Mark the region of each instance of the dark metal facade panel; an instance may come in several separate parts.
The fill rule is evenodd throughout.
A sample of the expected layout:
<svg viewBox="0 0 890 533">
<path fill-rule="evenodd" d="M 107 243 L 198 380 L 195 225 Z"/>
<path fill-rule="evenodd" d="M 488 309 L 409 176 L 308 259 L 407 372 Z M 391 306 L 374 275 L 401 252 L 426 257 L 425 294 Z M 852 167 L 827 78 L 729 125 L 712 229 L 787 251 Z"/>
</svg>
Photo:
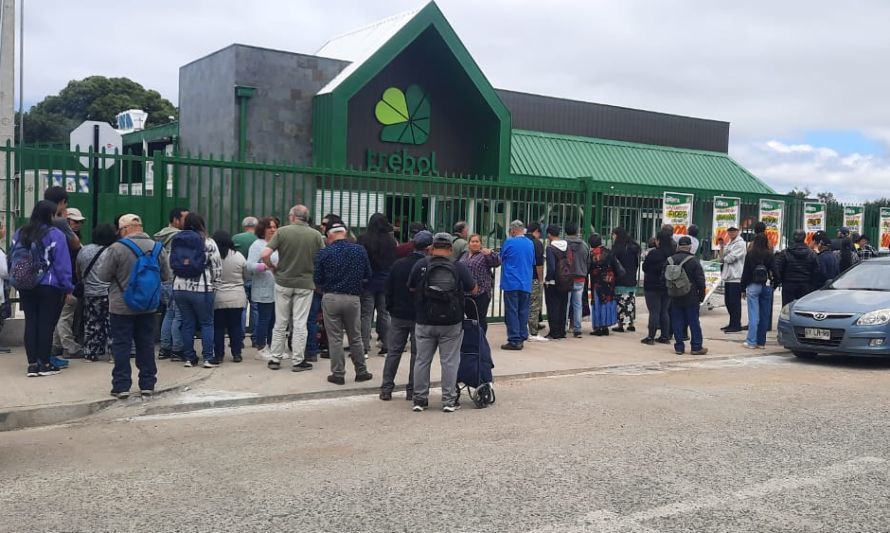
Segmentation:
<svg viewBox="0 0 890 533">
<path fill-rule="evenodd" d="M 513 128 L 518 129 L 616 140 L 647 144 L 728 153 L 729 122 L 696 118 L 544 96 L 498 89 L 498 95 L 511 112 Z"/>
</svg>

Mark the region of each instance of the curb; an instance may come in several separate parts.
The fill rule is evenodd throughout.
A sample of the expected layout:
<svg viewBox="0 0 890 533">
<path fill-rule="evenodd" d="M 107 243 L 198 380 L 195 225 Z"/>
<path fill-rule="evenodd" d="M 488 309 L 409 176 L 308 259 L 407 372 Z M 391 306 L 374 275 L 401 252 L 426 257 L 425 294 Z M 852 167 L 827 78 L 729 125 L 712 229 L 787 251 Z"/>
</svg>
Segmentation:
<svg viewBox="0 0 890 533">
<path fill-rule="evenodd" d="M 70 421 L 88 416 L 113 406 L 125 406 L 132 401 L 132 396 L 130 400 L 124 401 L 115 398 L 111 398 L 68 404 L 16 408 L 0 411 L 0 432 L 58 424 Z M 172 393 L 176 393 L 208 378 L 210 374 L 206 374 L 155 391 L 155 397 Z"/>
<path fill-rule="evenodd" d="M 263 396 L 256 396 L 198 401 L 181 404 L 160 406 L 146 405 L 141 414 L 145 416 L 183 413 L 211 409 L 295 402 L 322 399 L 341 398 L 379 394 L 379 387 L 355 387 L 343 389 Z M 578 375 L 600 371 L 634 369 L 655 370 L 682 366 L 692 362 L 715 361 L 744 358 L 753 358 L 786 354 L 788 351 L 768 352 L 750 352 L 731 355 L 662 361 L 624 364 L 614 364 L 572 369 L 528 372 L 516 374 L 494 376 L 496 382 L 502 383 L 544 378 Z M 430 388 L 441 387 L 441 381 L 430 382 Z"/>
</svg>

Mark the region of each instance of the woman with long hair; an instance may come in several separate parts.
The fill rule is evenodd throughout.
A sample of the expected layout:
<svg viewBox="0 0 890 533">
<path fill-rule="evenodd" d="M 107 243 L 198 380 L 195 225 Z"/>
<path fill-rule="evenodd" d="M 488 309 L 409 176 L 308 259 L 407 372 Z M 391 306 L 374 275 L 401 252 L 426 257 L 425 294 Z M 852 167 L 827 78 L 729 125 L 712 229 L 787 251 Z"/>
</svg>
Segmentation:
<svg viewBox="0 0 890 533">
<path fill-rule="evenodd" d="M 471 234 L 468 241 L 466 251 L 459 260 L 467 267 L 476 283 L 476 288 L 472 296 L 475 306 L 466 306 L 466 314 L 468 318 L 478 320 L 483 330 L 487 332 L 487 314 L 491 299 L 493 282 L 492 269 L 502 265 L 498 253 L 482 246 L 481 236 L 477 234 Z"/>
<path fill-rule="evenodd" d="M 28 223 L 14 233 L 9 254 L 10 266 L 10 277 L 13 284 L 19 283 L 19 293 L 25 318 L 24 341 L 28 363 L 27 376 L 31 377 L 55 375 L 61 370 L 50 362 L 52 337 L 66 298 L 70 296 L 73 289 L 71 260 L 66 236 L 53 225 L 53 217 L 56 211 L 56 203 L 44 200 L 37 203 L 33 209 Z M 33 284 L 29 289 L 23 287 Z"/>
<path fill-rule="evenodd" d="M 377 316 L 376 327 L 378 338 L 383 345 L 378 355 L 384 356 L 388 353 L 387 336 L 390 316 L 386 309 L 385 294 L 385 285 L 391 268 L 396 259 L 396 249 L 397 243 L 393 235 L 393 228 L 386 216 L 380 213 L 376 213 L 370 217 L 366 232 L 358 238 L 358 243 L 366 249 L 370 261 L 372 272 L 371 278 L 367 283 L 361 298 L 361 330 L 365 353 L 369 354 L 371 347 L 371 326 L 375 311 Z"/>
<path fill-rule="evenodd" d="M 216 288 L 220 282 L 222 270 L 222 261 L 217 245 L 207 234 L 206 225 L 202 216 L 191 211 L 186 217 L 181 231 L 171 240 L 171 266 L 174 272 L 173 292 L 174 298 L 182 316 L 182 328 L 183 353 L 186 367 L 198 366 L 198 357 L 194 347 L 195 332 L 200 327 L 202 344 L 202 353 L 205 368 L 213 368 L 219 365 L 214 356 L 214 300 Z M 204 270 L 195 277 L 182 277 L 177 274 L 177 260 L 179 256 L 203 254 Z"/>
<path fill-rule="evenodd" d="M 618 275 L 623 269 L 610 249 L 604 246 L 600 235 L 595 233 L 589 237 L 590 254 L 589 271 L 589 284 L 591 292 L 591 314 L 592 330 L 590 334 L 596 336 L 609 336 L 609 327 L 617 322 L 616 282 Z"/>
<path fill-rule="evenodd" d="M 225 352 L 225 335 L 228 334 L 233 362 L 241 362 L 244 334 L 241 318 L 248 304 L 244 284 L 249 274 L 244 256 L 237 250 L 230 234 L 222 230 L 218 230 L 213 235 L 213 240 L 217 245 L 222 263 L 222 270 L 220 280 L 216 290 L 214 301 L 214 362 L 223 363 Z"/>
<path fill-rule="evenodd" d="M 773 300 L 772 295 L 778 275 L 776 269 L 775 255 L 765 234 L 756 234 L 746 255 L 742 272 L 741 283 L 746 295 L 748 310 L 748 329 L 747 338 L 743 346 L 748 349 L 765 348 L 766 334 L 770 319 L 770 307 Z"/>
<path fill-rule="evenodd" d="M 612 329 L 616 332 L 635 332 L 636 304 L 635 298 L 638 281 L 637 277 L 640 263 L 641 251 L 640 247 L 624 228 L 619 226 L 614 228 L 612 232 L 613 245 L 612 250 L 617 260 L 623 267 L 624 275 L 616 278 L 617 312 L 618 326 Z"/>
<path fill-rule="evenodd" d="M 257 239 L 251 246 L 248 252 L 246 267 L 253 280 L 251 294 L 253 302 L 257 305 L 258 315 L 257 322 L 254 327 L 255 347 L 258 352 L 257 358 L 268 358 L 272 356 L 269 350 L 272 340 L 272 336 L 275 320 L 275 281 L 273 273 L 267 269 L 261 258 L 261 252 L 276 233 L 279 226 L 279 219 L 272 217 L 264 217 L 259 220 L 255 230 Z M 274 266 L 278 264 L 278 255 L 277 251 L 272 254 L 271 261 Z M 310 316 L 310 320 L 315 318 Z"/>
<path fill-rule="evenodd" d="M 110 283 L 101 281 L 98 277 L 103 254 L 110 245 L 117 241 L 117 230 L 112 224 L 99 224 L 92 230 L 92 243 L 83 247 L 76 258 L 76 269 L 83 284 L 84 314 L 84 334 L 83 349 L 85 361 L 111 360 L 111 343 L 109 303 L 108 299 Z"/>
<path fill-rule="evenodd" d="M 674 244 L 672 232 L 660 231 L 656 237 L 656 247 L 648 249 L 642 267 L 644 275 L 644 296 L 649 315 L 647 336 L 640 341 L 644 344 L 652 345 L 656 342 L 663 344 L 669 344 L 671 335 L 669 309 L 669 298 L 664 277 L 664 272 L 667 261 L 674 252 Z M 656 338 L 656 333 L 660 331 L 660 336 Z"/>
</svg>

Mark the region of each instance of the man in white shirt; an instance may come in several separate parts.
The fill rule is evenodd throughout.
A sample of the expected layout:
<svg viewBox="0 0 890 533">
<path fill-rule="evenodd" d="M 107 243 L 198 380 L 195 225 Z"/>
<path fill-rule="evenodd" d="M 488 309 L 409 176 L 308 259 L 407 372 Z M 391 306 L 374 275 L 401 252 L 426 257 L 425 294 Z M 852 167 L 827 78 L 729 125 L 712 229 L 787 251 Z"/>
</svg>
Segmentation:
<svg viewBox="0 0 890 533">
<path fill-rule="evenodd" d="M 741 279 L 747 248 L 745 241 L 741 238 L 738 227 L 733 226 L 728 229 L 728 243 L 724 242 L 720 244 L 719 258 L 723 264 L 722 275 L 724 282 L 724 298 L 729 315 L 729 325 L 720 329 L 727 333 L 742 332 L 741 321 L 741 296 L 742 292 Z"/>
<path fill-rule="evenodd" d="M 696 225 L 692 224 L 687 229 L 687 235 L 690 239 L 692 243 L 690 250 L 690 253 L 694 256 L 696 256 L 700 245 L 700 241 L 698 238 L 699 229 Z M 673 234 L 673 239 L 677 244 L 680 238 L 685 235 L 679 234 Z"/>
</svg>

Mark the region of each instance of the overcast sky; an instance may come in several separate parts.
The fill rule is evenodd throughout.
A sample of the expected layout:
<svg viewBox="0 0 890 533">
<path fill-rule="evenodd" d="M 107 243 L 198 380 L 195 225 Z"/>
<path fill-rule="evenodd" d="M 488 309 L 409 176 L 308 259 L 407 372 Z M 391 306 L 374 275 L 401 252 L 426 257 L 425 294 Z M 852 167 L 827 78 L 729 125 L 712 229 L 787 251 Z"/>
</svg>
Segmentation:
<svg viewBox="0 0 890 533">
<path fill-rule="evenodd" d="M 831 191 L 844 200 L 861 200 L 890 195 L 890 13 L 890 0 L 717 2 L 701 0 L 575 0 L 439 0 L 440 7 L 494 87 L 722 120 L 731 122 L 731 155 L 781 193 L 802 186 L 816 192 Z M 234 42 L 312 54 L 331 37 L 403 11 L 423 6 L 422 0 L 254 0 L 250 2 L 227 0 L 25 0 L 25 103 L 34 103 L 60 90 L 69 81 L 94 74 L 129 77 L 177 102 L 178 67 Z"/>
</svg>

